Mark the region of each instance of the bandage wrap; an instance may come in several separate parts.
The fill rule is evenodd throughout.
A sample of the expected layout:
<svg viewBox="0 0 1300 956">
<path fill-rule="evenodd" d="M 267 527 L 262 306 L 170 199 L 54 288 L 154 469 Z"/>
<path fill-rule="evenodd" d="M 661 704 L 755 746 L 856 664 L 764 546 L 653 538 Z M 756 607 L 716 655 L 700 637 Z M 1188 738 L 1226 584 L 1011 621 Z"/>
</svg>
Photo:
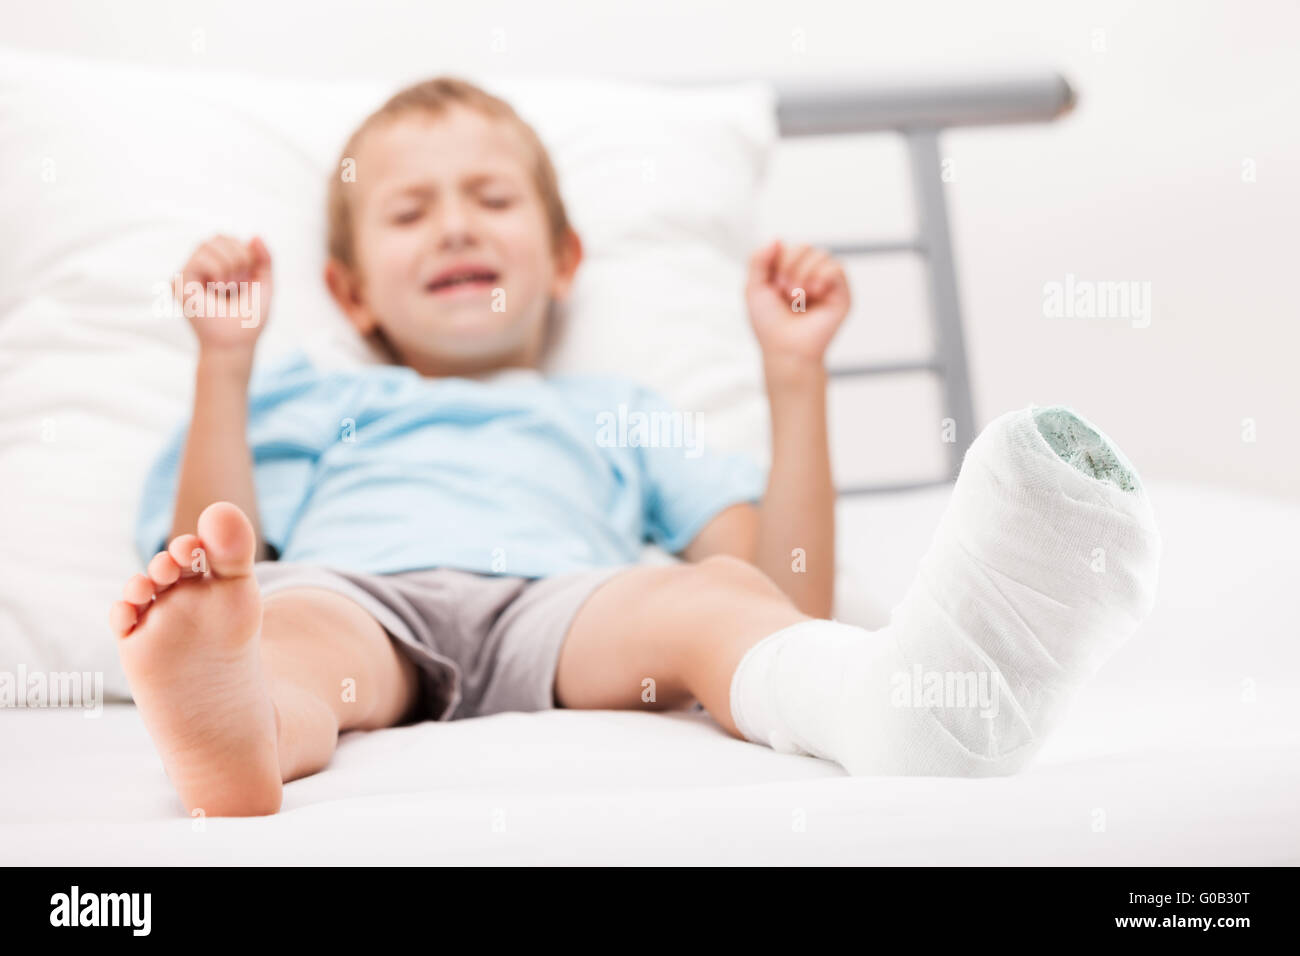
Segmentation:
<svg viewBox="0 0 1300 956">
<path fill-rule="evenodd" d="M 746 655 L 732 681 L 733 717 L 747 738 L 835 760 L 855 774 L 993 775 L 1014 772 L 1031 757 L 1061 716 L 1073 690 L 1090 677 L 1151 611 L 1156 588 L 1161 542 L 1147 496 L 1133 466 L 1101 432 L 1069 409 L 1030 407 L 996 418 L 969 447 L 950 502 L 912 585 L 884 628 L 874 633 L 834 622 L 805 622 L 768 637 Z"/>
</svg>

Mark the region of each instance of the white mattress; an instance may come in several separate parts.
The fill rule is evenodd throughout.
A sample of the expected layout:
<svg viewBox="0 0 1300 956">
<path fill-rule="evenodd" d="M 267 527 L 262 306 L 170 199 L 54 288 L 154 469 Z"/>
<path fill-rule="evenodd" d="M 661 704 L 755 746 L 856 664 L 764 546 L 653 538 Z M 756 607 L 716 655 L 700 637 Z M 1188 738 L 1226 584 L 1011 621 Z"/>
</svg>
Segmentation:
<svg viewBox="0 0 1300 956">
<path fill-rule="evenodd" d="M 1296 621 L 1300 506 L 1187 486 L 1157 485 L 1151 492 L 1167 545 L 1158 607 L 1148 624 L 1077 701 L 1068 721 L 1028 771 L 1005 779 L 849 778 L 835 765 L 730 739 L 707 715 L 561 711 L 497 716 L 345 736 L 328 771 L 287 786 L 282 814 L 263 819 L 191 821 L 174 797 L 132 707 L 110 705 L 97 720 L 72 711 L 13 711 L 0 714 L 0 862 L 41 864 L 404 863 L 1269 864 L 1300 863 L 1300 643 Z M 900 595 L 945 501 L 945 489 L 846 503 L 841 512 L 842 563 L 873 597 L 888 605 Z"/>
</svg>

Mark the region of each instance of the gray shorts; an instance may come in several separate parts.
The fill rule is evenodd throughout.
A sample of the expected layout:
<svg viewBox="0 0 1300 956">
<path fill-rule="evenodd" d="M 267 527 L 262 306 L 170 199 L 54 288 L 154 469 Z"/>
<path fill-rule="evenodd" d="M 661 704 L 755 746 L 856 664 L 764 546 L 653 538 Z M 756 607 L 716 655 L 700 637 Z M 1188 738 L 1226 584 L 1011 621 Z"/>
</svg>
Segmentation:
<svg viewBox="0 0 1300 956">
<path fill-rule="evenodd" d="M 555 708 L 554 680 L 561 647 L 578 609 L 601 583 L 625 568 L 611 567 L 539 579 L 486 574 L 444 568 L 388 574 L 371 574 L 338 570 L 305 563 L 257 562 L 254 571 L 264 596 L 290 588 L 320 588 L 346 596 L 364 609 L 388 632 L 396 647 L 417 665 L 421 680 L 420 718 L 449 720 L 509 711 L 535 711 Z"/>
</svg>

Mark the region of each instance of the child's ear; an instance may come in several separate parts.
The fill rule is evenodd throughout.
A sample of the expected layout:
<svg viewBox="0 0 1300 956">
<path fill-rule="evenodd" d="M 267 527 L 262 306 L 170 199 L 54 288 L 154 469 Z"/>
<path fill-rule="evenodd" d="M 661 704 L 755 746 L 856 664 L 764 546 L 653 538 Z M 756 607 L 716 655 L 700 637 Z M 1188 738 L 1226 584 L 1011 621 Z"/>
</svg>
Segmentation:
<svg viewBox="0 0 1300 956">
<path fill-rule="evenodd" d="M 332 297 L 351 323 L 363 337 L 370 335 L 378 326 L 377 318 L 369 308 L 364 298 L 359 272 L 331 257 L 326 264 L 324 274 L 325 283 Z"/>
<path fill-rule="evenodd" d="M 572 285 L 577 269 L 583 258 L 583 247 L 579 236 L 574 230 L 569 229 L 561 243 L 557 256 L 555 277 L 552 286 L 552 298 L 562 300 L 566 297 Z"/>
</svg>

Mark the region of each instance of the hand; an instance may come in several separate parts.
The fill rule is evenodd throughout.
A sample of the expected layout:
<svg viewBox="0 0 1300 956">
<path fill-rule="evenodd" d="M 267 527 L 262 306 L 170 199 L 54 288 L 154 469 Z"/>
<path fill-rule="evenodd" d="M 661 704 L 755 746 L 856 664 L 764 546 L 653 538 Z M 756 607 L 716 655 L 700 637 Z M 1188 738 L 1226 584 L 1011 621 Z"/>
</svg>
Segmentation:
<svg viewBox="0 0 1300 956">
<path fill-rule="evenodd" d="M 751 323 L 766 361 L 805 363 L 822 366 L 826 349 L 849 311 L 850 299 L 847 279 L 841 266 L 828 252 L 805 245 L 786 247 L 777 239 L 755 251 L 751 257 L 746 288 L 746 299 Z"/>
<path fill-rule="evenodd" d="M 229 236 L 217 236 L 201 244 L 182 268 L 182 287 L 174 291 L 199 340 L 201 351 L 237 353 L 250 357 L 268 316 L 272 290 L 271 256 L 262 240 L 256 237 L 246 244 Z"/>
</svg>

